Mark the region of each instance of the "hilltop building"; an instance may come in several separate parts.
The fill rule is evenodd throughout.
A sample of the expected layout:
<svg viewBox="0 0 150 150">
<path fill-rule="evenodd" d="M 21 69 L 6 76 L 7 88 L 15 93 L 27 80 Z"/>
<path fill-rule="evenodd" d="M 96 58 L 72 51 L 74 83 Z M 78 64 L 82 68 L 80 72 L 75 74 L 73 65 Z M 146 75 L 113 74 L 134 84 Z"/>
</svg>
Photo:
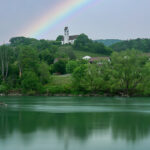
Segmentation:
<svg viewBox="0 0 150 150">
<path fill-rule="evenodd" d="M 74 44 L 74 42 L 77 38 L 79 35 L 71 35 L 70 37 L 69 33 L 69 29 L 70 28 L 66 27 L 64 29 L 64 36 L 62 40 L 62 44 Z"/>
</svg>

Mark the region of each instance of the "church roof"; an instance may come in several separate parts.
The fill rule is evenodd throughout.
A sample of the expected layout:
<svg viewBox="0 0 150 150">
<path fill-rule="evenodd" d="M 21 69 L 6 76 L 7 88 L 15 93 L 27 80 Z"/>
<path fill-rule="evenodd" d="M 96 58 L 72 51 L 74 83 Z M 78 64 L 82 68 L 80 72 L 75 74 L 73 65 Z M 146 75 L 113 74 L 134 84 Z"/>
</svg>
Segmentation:
<svg viewBox="0 0 150 150">
<path fill-rule="evenodd" d="M 80 35 L 71 35 L 73 36 L 69 36 L 69 40 L 73 40 L 78 39 L 76 38 Z M 64 41 L 64 37 L 63 35 L 62 41 Z"/>
<path fill-rule="evenodd" d="M 76 38 L 80 35 L 71 35 L 73 36 L 69 36 L 69 40 L 73 40 L 78 39 Z"/>
</svg>

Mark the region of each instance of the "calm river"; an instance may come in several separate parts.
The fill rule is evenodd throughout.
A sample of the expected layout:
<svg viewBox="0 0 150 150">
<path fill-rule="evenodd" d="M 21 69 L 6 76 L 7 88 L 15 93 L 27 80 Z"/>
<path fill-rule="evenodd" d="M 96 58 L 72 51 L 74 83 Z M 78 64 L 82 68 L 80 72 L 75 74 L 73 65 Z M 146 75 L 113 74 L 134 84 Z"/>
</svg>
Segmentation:
<svg viewBox="0 0 150 150">
<path fill-rule="evenodd" d="M 0 101 L 6 102 L 9 106 L 7 108 L 1 107 L 0 110 L 0 150 L 150 150 L 150 98 L 123 98 L 117 97 L 113 98 L 103 97 L 37 97 L 0 97 Z"/>
</svg>

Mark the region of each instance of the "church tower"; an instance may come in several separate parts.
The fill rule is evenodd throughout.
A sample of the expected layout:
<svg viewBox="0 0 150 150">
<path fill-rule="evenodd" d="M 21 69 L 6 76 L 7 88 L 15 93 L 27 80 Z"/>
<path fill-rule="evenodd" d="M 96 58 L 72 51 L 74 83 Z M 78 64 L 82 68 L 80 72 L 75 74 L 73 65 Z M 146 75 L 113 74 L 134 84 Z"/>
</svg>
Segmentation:
<svg viewBox="0 0 150 150">
<path fill-rule="evenodd" d="M 70 28 L 66 27 L 64 29 L 64 44 L 68 44 L 69 42 L 69 29 Z"/>
</svg>

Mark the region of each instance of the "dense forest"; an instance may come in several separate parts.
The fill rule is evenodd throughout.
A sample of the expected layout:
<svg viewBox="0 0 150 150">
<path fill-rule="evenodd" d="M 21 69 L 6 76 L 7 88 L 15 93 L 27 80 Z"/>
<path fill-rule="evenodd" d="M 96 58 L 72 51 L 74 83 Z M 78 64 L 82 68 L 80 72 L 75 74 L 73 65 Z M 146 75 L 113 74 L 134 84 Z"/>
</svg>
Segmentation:
<svg viewBox="0 0 150 150">
<path fill-rule="evenodd" d="M 19 37 L 11 38 L 9 44 L 1 45 L 0 48 L 0 93 L 6 93 L 4 94 L 14 93 L 18 93 L 30 95 L 43 94 L 49 95 L 58 94 L 71 94 L 76 95 L 80 94 L 103 95 L 105 94 L 110 95 L 131 95 L 133 96 L 138 95 L 142 95 L 146 96 L 150 95 L 150 83 L 149 79 L 150 71 L 150 64 L 148 55 L 142 52 L 145 47 L 135 47 L 139 50 L 134 50 L 133 47 L 125 49 L 121 52 L 114 52 L 119 50 L 104 46 L 104 44 L 93 41 L 89 39 L 87 35 L 81 34 L 75 41 L 73 45 L 69 44 L 61 45 L 61 36 L 58 37 L 56 41 L 43 40 L 39 40 L 31 38 Z M 98 56 L 91 60 L 84 60 L 78 57 L 75 52 L 79 52 L 80 51 L 97 55 Z M 141 41 L 145 41 L 143 38 Z"/>
<path fill-rule="evenodd" d="M 123 51 L 129 49 L 134 49 L 144 52 L 150 52 L 150 39 L 137 39 L 133 40 L 128 40 L 119 42 L 114 44 L 110 46 L 114 51 Z"/>
</svg>

